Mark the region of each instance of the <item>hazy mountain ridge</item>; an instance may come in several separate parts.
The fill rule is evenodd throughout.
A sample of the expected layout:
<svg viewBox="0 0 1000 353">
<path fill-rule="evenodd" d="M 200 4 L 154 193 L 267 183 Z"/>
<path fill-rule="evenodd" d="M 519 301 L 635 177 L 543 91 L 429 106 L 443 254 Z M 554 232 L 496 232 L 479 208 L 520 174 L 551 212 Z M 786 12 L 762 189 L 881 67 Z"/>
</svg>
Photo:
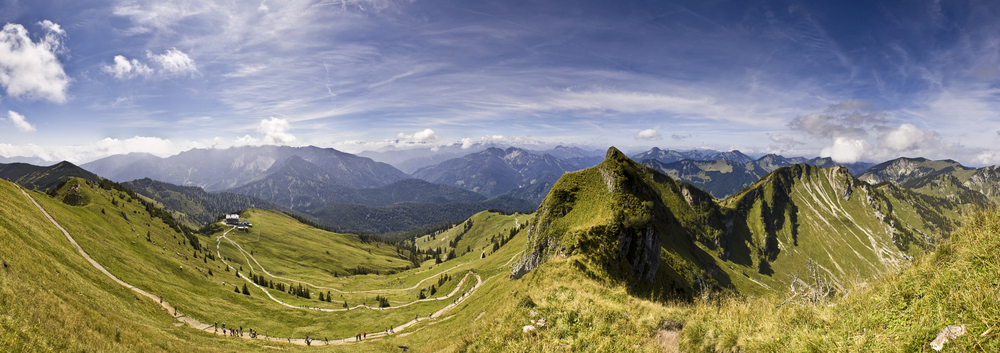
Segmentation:
<svg viewBox="0 0 1000 353">
<path fill-rule="evenodd" d="M 635 161 L 642 161 L 648 159 L 656 160 L 662 163 L 671 163 L 686 159 L 701 161 L 721 160 L 730 161 L 742 164 L 754 161 L 754 159 L 737 150 L 726 152 L 722 152 L 710 150 L 691 150 L 687 151 L 665 150 L 654 147 L 648 151 L 631 156 L 630 158 Z"/>
<path fill-rule="evenodd" d="M 489 197 L 499 196 L 512 190 L 539 182 L 554 182 L 565 172 L 575 169 L 568 163 L 550 155 L 535 156 L 524 150 L 512 147 L 505 150 L 493 147 L 480 152 L 449 160 L 437 165 L 422 168 L 413 173 L 414 177 L 435 183 L 455 186 L 480 193 Z"/>
<path fill-rule="evenodd" d="M 387 164 L 335 150 L 315 147 L 261 146 L 244 146 L 225 149 L 194 149 L 166 158 L 144 155 L 113 156 L 86 164 L 84 168 L 90 168 L 100 175 L 107 175 L 109 179 L 120 181 L 139 179 L 147 177 L 176 185 L 198 186 L 208 191 L 217 191 L 237 187 L 265 174 L 277 163 L 285 162 L 294 155 L 318 167 L 328 174 L 336 184 L 358 188 L 376 187 L 407 178 L 406 174 Z"/>
</svg>

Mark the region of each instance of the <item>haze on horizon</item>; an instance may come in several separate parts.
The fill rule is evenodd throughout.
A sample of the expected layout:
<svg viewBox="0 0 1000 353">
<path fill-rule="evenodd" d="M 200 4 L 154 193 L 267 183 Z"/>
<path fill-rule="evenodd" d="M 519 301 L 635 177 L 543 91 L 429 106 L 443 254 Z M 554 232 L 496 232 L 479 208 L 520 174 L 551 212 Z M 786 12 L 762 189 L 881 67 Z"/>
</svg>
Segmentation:
<svg viewBox="0 0 1000 353">
<path fill-rule="evenodd" d="M 165 157 L 190 149 L 264 144 L 330 147 L 348 152 L 488 144 L 544 149 L 560 144 L 601 150 L 613 145 L 630 152 L 649 148 L 739 150 L 749 154 L 775 153 L 790 156 L 830 156 L 839 161 L 881 161 L 901 156 L 953 159 L 973 167 L 1000 162 L 1000 3 L 985 1 L 951 2 L 927 1 L 669 1 L 524 2 L 406 1 L 145 1 L 141 0 L 56 2 L 0 0 L 0 155 L 82 163 L 114 154 L 146 152 Z"/>
</svg>

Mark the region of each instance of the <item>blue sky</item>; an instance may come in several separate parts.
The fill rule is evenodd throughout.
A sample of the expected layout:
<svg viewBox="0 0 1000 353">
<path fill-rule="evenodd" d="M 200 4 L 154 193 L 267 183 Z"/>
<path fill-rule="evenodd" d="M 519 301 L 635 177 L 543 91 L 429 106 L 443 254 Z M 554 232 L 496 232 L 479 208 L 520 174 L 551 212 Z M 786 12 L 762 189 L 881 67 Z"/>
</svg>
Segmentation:
<svg viewBox="0 0 1000 353">
<path fill-rule="evenodd" d="M 990 1 L 396 1 L 0 1 L 0 156 L 30 156 L 81 163 L 112 154 L 147 151 L 164 157 L 187 149 L 254 144 L 316 145 L 349 151 L 494 143 L 539 148 L 565 144 L 602 149 L 614 145 L 626 150 L 706 148 L 787 155 L 830 156 L 842 161 L 880 161 L 901 156 L 955 159 L 970 165 L 1000 164 L 1000 4 Z"/>
</svg>

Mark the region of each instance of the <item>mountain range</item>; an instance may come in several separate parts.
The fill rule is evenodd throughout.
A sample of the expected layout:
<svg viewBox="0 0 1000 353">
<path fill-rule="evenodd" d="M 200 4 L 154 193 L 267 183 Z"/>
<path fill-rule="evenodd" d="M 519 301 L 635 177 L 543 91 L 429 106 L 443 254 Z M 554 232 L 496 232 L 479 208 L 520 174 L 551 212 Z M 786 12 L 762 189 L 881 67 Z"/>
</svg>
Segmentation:
<svg viewBox="0 0 1000 353">
<path fill-rule="evenodd" d="M 225 149 L 194 149 L 166 158 L 140 153 L 111 156 L 82 165 L 86 169 L 115 181 L 126 181 L 145 178 L 149 178 L 177 185 L 200 187 L 210 192 L 233 188 L 280 170 L 293 157 L 308 162 L 329 176 L 329 183 L 356 188 L 377 187 L 408 178 L 406 174 L 387 164 L 332 149 L 314 147 L 264 146 L 244 146 Z"/>
<path fill-rule="evenodd" d="M 509 207 L 506 211 L 529 211 L 542 202 L 554 184 L 563 174 L 591 167 L 604 159 L 580 148 L 559 146 L 551 150 L 535 152 L 512 147 L 503 149 L 493 147 L 421 168 L 410 176 L 387 164 L 330 149 L 307 147 L 248 146 L 219 150 L 192 150 L 172 157 L 162 158 L 146 154 L 119 155 L 84 164 L 99 175 L 120 180 L 136 177 L 132 186 L 141 189 L 142 193 L 176 210 L 175 217 L 192 226 L 218 215 L 209 214 L 233 206 L 253 205 L 290 212 L 337 229 L 370 232 L 428 226 L 439 221 L 456 222 L 461 218 L 442 220 L 435 217 L 419 217 L 419 212 L 409 212 L 413 217 L 390 217 L 392 206 L 408 202 L 396 210 L 453 209 L 442 213 L 463 217 L 484 209 Z M 707 150 L 675 151 L 654 148 L 648 151 L 633 155 L 631 159 L 681 182 L 686 182 L 709 193 L 713 198 L 721 200 L 746 188 L 777 169 L 798 164 L 828 167 L 839 165 L 828 158 L 788 158 L 771 154 L 755 160 L 739 151 L 721 152 Z M 982 196 L 995 201 L 1000 192 L 996 168 L 969 169 L 953 161 L 935 161 L 901 158 L 872 167 L 861 176 L 862 168 L 868 169 L 867 163 L 839 164 L 851 174 L 873 184 L 890 181 L 928 196 L 949 198 L 956 202 L 982 202 Z M 153 180 L 177 185 L 198 186 L 205 190 L 181 189 L 166 185 L 154 185 Z M 399 221 L 380 225 L 371 214 Z M 39 168 L 20 165 L 9 170 L 32 170 Z M 486 201 L 503 195 L 526 202 L 509 199 Z M 348 228 L 347 224 L 366 225 Z M 83 176 L 95 180 L 96 175 Z M 46 187 L 55 186 L 50 180 Z"/>
<path fill-rule="evenodd" d="M 492 147 L 483 151 L 443 162 L 437 165 L 422 168 L 412 173 L 414 177 L 434 183 L 450 185 L 477 192 L 490 197 L 499 196 L 519 188 L 527 187 L 536 183 L 555 182 L 563 173 L 578 169 L 574 165 L 548 154 L 534 155 L 525 150 L 512 147 L 505 149 Z"/>
</svg>

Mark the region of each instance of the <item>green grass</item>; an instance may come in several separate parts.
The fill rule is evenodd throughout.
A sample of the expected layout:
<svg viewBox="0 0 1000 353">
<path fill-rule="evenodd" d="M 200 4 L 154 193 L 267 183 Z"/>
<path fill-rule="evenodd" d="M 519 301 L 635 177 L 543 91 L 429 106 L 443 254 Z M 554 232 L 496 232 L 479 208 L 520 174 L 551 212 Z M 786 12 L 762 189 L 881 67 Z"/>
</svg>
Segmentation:
<svg viewBox="0 0 1000 353">
<path fill-rule="evenodd" d="M 206 259 L 204 255 L 214 251 L 215 242 L 209 237 L 201 237 L 202 251 L 195 251 L 186 240 L 121 192 L 100 189 L 79 181 L 72 181 L 90 202 L 75 208 L 41 193 L 33 193 L 35 199 L 66 228 L 92 257 L 120 278 L 177 305 L 181 313 L 206 323 L 216 322 L 254 328 L 260 333 L 280 337 L 349 337 L 358 332 L 377 332 L 438 310 L 476 285 L 472 275 L 460 287 L 456 287 L 470 269 L 491 277 L 510 270 L 499 269 L 520 250 L 524 235 L 481 260 L 477 251 L 435 266 L 431 260 L 421 267 L 389 275 L 331 276 L 314 263 L 345 267 L 362 265 L 383 270 L 402 270 L 408 262 L 396 257 L 395 247 L 363 243 L 355 236 L 336 234 L 306 227 L 279 213 L 253 210 L 247 214 L 262 234 L 231 234 L 246 249 L 252 249 L 259 262 L 284 269 L 289 277 L 314 280 L 328 286 L 337 285 L 346 290 L 379 290 L 390 299 L 393 307 L 416 299 L 418 290 L 402 290 L 423 281 L 419 287 L 438 286 L 438 277 L 445 272 L 453 278 L 437 288 L 439 298 L 458 288 L 456 298 L 419 302 L 398 309 L 380 310 L 360 309 L 329 313 L 283 307 L 266 297 L 261 289 L 253 287 L 250 297 L 233 292 L 233 285 L 244 285 L 234 272 L 226 272 L 222 259 Z M 77 254 L 63 237 L 12 184 L 3 183 L 0 225 L 5 243 L 0 256 L 10 267 L 4 268 L 0 315 L 0 346 L 13 347 L 13 351 L 67 350 L 130 351 L 253 351 L 284 344 L 214 337 L 186 327 L 177 327 L 171 315 L 146 298 L 139 297 L 96 271 Z M 465 305 L 435 320 L 423 320 L 399 341 L 413 345 L 429 344 L 443 333 L 460 331 L 464 324 L 458 320 Z M 479 228 L 468 234 L 467 244 L 490 240 L 478 230 L 493 232 L 525 219 L 526 215 L 506 216 L 484 213 Z M 321 303 L 315 299 L 307 300 L 272 290 L 274 296 L 293 305 L 340 308 L 341 303 Z M 399 350 L 393 346 L 381 347 L 385 340 L 336 348 L 340 351 Z M 367 301 L 374 305 L 374 292 L 349 298 L 351 306 Z M 247 274 L 250 267 L 232 247 L 228 256 L 242 260 Z M 490 304 L 474 298 L 465 302 L 487 308 Z M 344 256 L 322 259 L 328 251 Z M 306 347 L 285 346 L 295 351 Z"/>
<path fill-rule="evenodd" d="M 757 297 L 727 297 L 710 303 L 702 301 L 695 304 L 684 314 L 687 325 L 681 332 L 681 347 L 690 352 L 713 351 L 906 351 L 930 351 L 929 342 L 947 325 L 967 325 L 967 334 L 945 346 L 945 351 L 1000 351 L 1000 342 L 997 338 L 1000 324 L 1000 283 L 997 276 L 1000 270 L 1000 239 L 996 235 L 1000 228 L 1000 213 L 990 212 L 971 216 L 964 227 L 932 253 L 919 259 L 912 267 L 852 284 L 847 294 L 816 306 L 786 305 L 775 309 L 785 298 L 780 295 Z"/>
</svg>

